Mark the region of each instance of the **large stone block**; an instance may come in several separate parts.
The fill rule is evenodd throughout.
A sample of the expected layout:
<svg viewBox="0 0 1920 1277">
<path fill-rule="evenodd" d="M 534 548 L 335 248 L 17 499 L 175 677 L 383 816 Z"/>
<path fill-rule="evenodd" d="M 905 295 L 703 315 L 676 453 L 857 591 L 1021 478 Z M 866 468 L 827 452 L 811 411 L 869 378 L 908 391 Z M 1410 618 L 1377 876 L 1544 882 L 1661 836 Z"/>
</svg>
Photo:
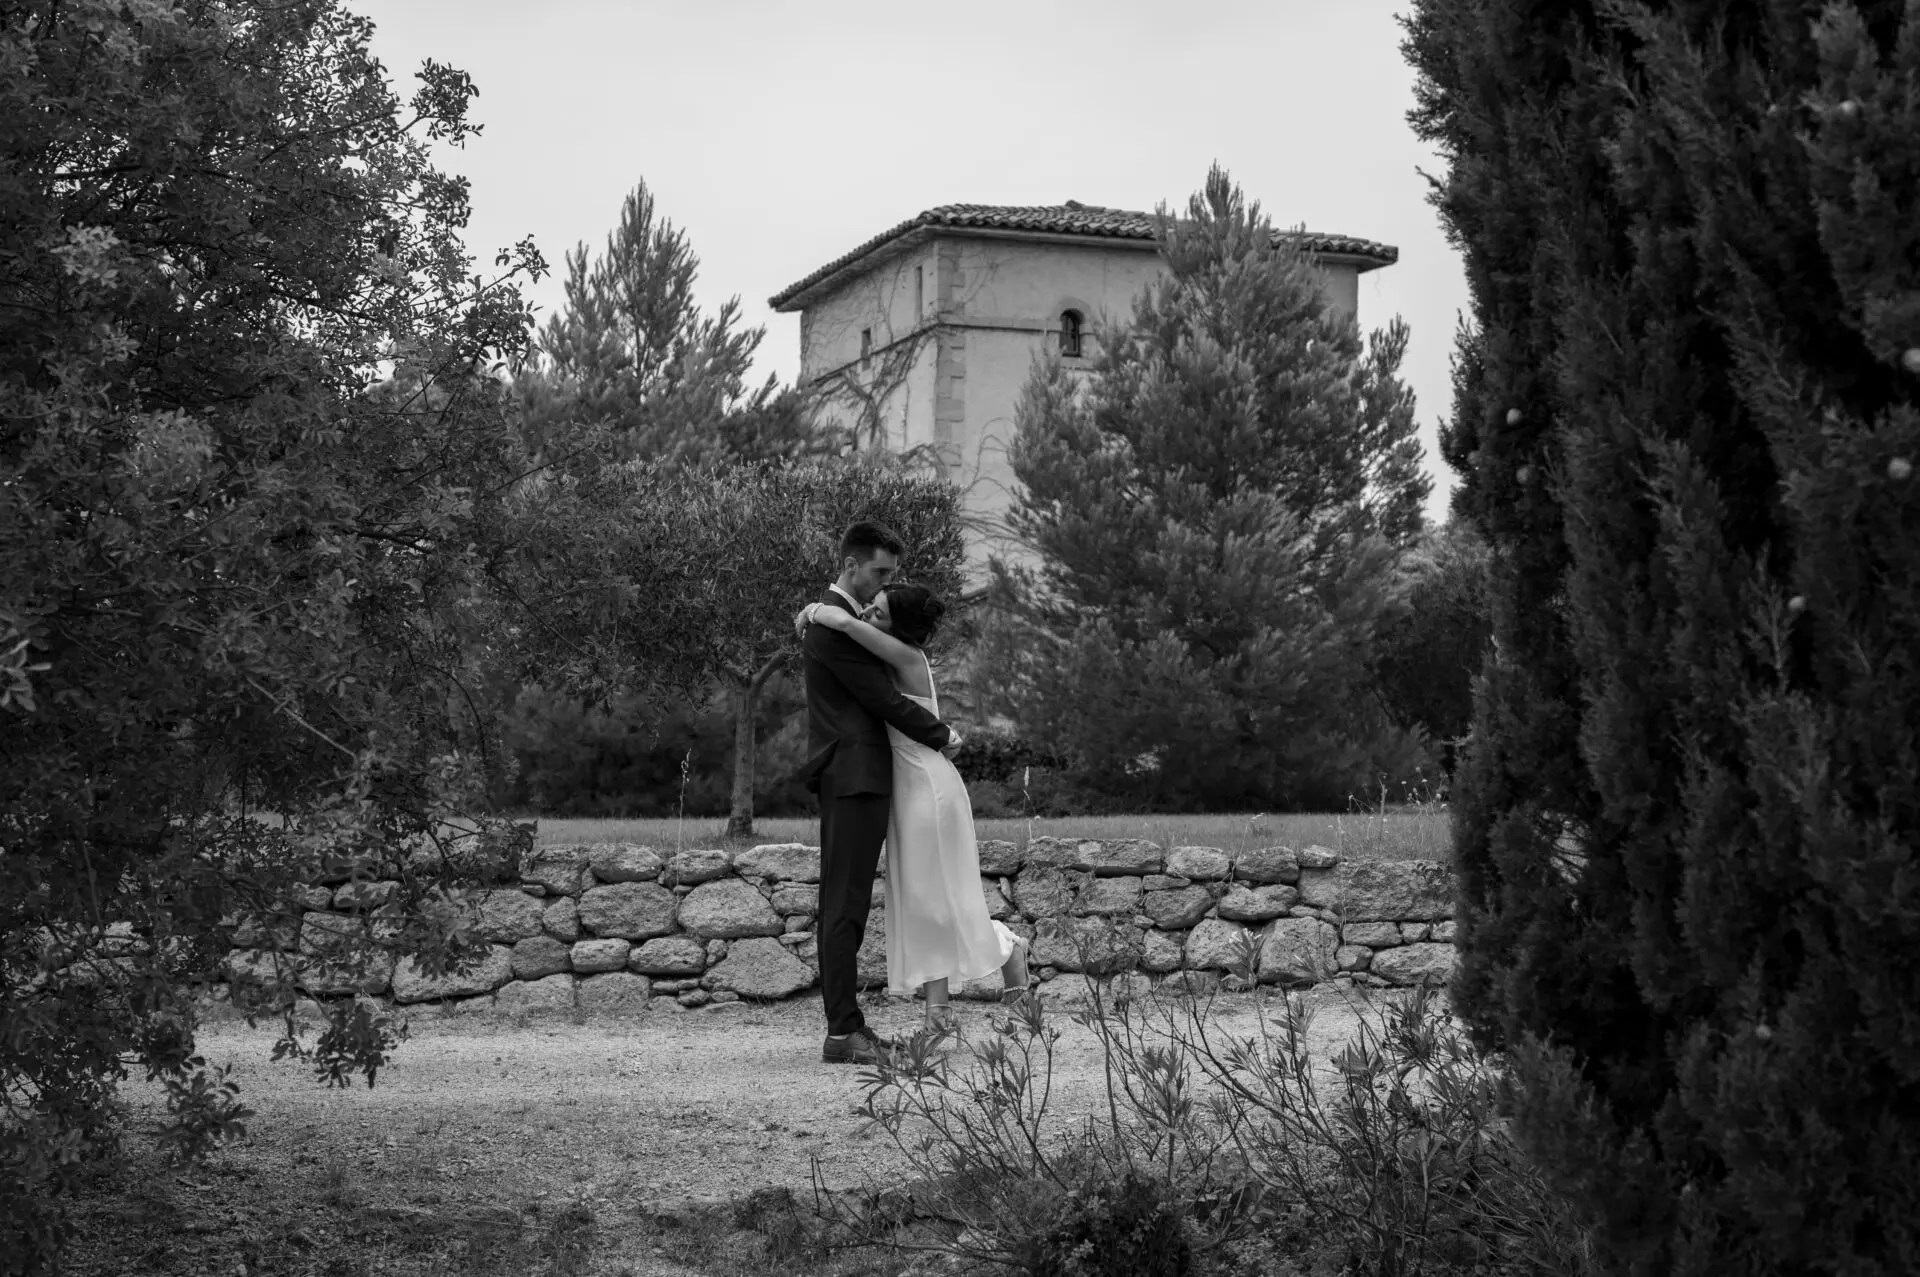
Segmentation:
<svg viewBox="0 0 1920 1277">
<path fill-rule="evenodd" d="M 1349 922 L 1378 921 L 1435 921 L 1451 918 L 1455 891 L 1454 877 L 1443 864 L 1431 860 L 1367 861 L 1343 861 L 1328 869 L 1303 870 L 1300 881 L 1301 903 L 1336 910 Z"/>
<path fill-rule="evenodd" d="M 1395 985 L 1444 984 L 1452 977 L 1456 959 L 1456 946 L 1447 943 L 1419 942 L 1374 954 L 1369 970 L 1376 975 Z"/>
<path fill-rule="evenodd" d="M 1132 916 L 1140 912 L 1142 895 L 1140 877 L 1096 877 L 1086 882 L 1076 894 L 1072 912 L 1081 915 Z"/>
<path fill-rule="evenodd" d="M 1232 866 L 1231 858 L 1224 849 L 1196 846 L 1176 846 L 1167 853 L 1166 872 L 1198 881 L 1226 879 L 1230 874 Z"/>
<path fill-rule="evenodd" d="M 1034 967 L 1052 966 L 1062 971 L 1104 975 L 1133 969 L 1139 965 L 1144 945 L 1141 931 L 1129 924 L 1116 925 L 1105 917 L 1049 918 L 1041 919 L 1036 926 L 1029 962 Z"/>
<path fill-rule="evenodd" d="M 1014 881 L 1014 899 L 1021 913 L 1031 918 L 1050 917 L 1066 913 L 1072 905 L 1072 891 L 1065 874 L 1056 868 L 1030 865 Z"/>
<path fill-rule="evenodd" d="M 313 910 L 300 917 L 300 988 L 319 997 L 335 997 L 344 993 L 385 994 L 389 979 L 394 975 L 394 954 L 379 947 L 399 935 L 399 919 L 392 905 L 375 914 L 335 914 Z"/>
<path fill-rule="evenodd" d="M 1258 969 L 1260 982 L 1298 985 L 1315 983 L 1328 979 L 1340 969 L 1338 960 L 1339 932 L 1334 926 L 1315 918 L 1286 917 L 1273 923 L 1266 931 Z"/>
<path fill-rule="evenodd" d="M 660 851 L 652 847 L 628 843 L 600 843 L 587 847 L 589 863 L 594 877 L 603 883 L 652 881 L 658 879 L 667 860 Z"/>
<path fill-rule="evenodd" d="M 884 908 L 874 907 L 869 916 L 861 945 L 856 954 L 856 982 L 861 988 L 883 987 L 887 984 L 886 933 L 887 918 Z M 806 952 L 807 946 L 796 946 L 796 956 L 805 959 L 810 956 L 814 969 L 818 964 L 817 938 L 810 955 Z"/>
<path fill-rule="evenodd" d="M 1146 892 L 1141 909 L 1160 928 L 1167 930 L 1183 930 L 1198 923 L 1212 906 L 1214 896 L 1203 887 L 1194 886 L 1176 890 Z"/>
<path fill-rule="evenodd" d="M 1087 855 L 1087 842 L 1080 843 L 1082 858 L 1072 867 L 1090 871 L 1099 876 L 1133 876 L 1161 872 L 1165 865 L 1164 852 L 1158 844 L 1145 839 L 1101 839 L 1092 844 L 1099 850 Z"/>
<path fill-rule="evenodd" d="M 1281 845 L 1242 852 L 1233 863 L 1233 876 L 1239 880 L 1258 883 L 1296 883 L 1299 879 L 1301 870 L 1297 856 L 1293 849 Z"/>
<path fill-rule="evenodd" d="M 1085 856 L 1099 855 L 1099 843 L 1094 840 L 1061 838 L 1050 836 L 1031 838 L 1025 849 L 1025 866 L 1027 870 L 1046 869 L 1060 870 L 1073 868 L 1083 858 L 1082 843 L 1086 846 Z"/>
<path fill-rule="evenodd" d="M 770 902 L 774 910 L 784 916 L 800 915 L 810 917 L 818 914 L 818 885 L 811 883 L 785 882 L 773 889 Z"/>
<path fill-rule="evenodd" d="M 814 973 L 776 940 L 767 938 L 746 938 L 730 944 L 727 956 L 704 975 L 701 985 L 710 990 L 730 990 L 744 998 L 777 999 L 809 987 L 814 981 Z"/>
<path fill-rule="evenodd" d="M 668 886 L 688 886 L 717 880 L 731 874 L 732 856 L 728 851 L 709 849 L 679 851 L 671 856 L 660 880 Z"/>
<path fill-rule="evenodd" d="M 535 981 L 571 970 L 571 946 L 549 936 L 541 935 L 520 940 L 513 945 L 510 956 L 510 963 L 513 976 L 517 981 Z"/>
<path fill-rule="evenodd" d="M 783 932 L 784 924 L 780 916 L 752 885 L 737 879 L 724 879 L 700 884 L 679 902 L 679 922 L 685 929 L 707 939 L 730 939 L 755 936 L 777 936 Z"/>
<path fill-rule="evenodd" d="M 694 937 L 682 935 L 649 940 L 632 951 L 628 960 L 628 970 L 637 973 L 669 977 L 694 976 L 703 972 L 707 966 L 706 948 L 702 941 Z"/>
<path fill-rule="evenodd" d="M 1282 884 L 1268 884 L 1251 889 L 1235 884 L 1218 900 L 1216 909 L 1220 918 L 1244 922 L 1262 922 L 1280 917 L 1298 902 L 1299 894 L 1293 887 Z"/>
<path fill-rule="evenodd" d="M 1178 970 L 1183 964 L 1185 935 L 1161 930 L 1152 930 L 1143 933 L 1141 966 L 1144 971 L 1162 973 Z"/>
<path fill-rule="evenodd" d="M 1366 970 L 1374 950 L 1361 945 L 1342 944 L 1336 951 L 1335 957 L 1339 970 L 1348 972 Z"/>
<path fill-rule="evenodd" d="M 651 982 L 646 976 L 625 972 L 591 975 L 578 981 L 575 991 L 576 1002 L 582 1012 L 590 1017 L 605 1018 L 621 1018 L 634 1016 L 646 1010 L 651 992 Z"/>
<path fill-rule="evenodd" d="M 1019 872 L 1025 862 L 1024 854 L 1015 843 L 1004 840 L 979 840 L 977 845 L 981 874 L 999 877 L 1009 877 Z"/>
<path fill-rule="evenodd" d="M 1363 945 L 1374 949 L 1398 946 L 1402 941 L 1401 929 L 1392 922 L 1347 922 L 1341 929 L 1342 942 L 1351 945 Z"/>
<path fill-rule="evenodd" d="M 221 971 L 231 983 L 268 984 L 293 977 L 297 963 L 296 954 L 256 948 L 237 948 L 229 951 L 222 961 Z"/>
<path fill-rule="evenodd" d="M 333 955 L 318 957 L 303 957 L 298 964 L 297 987 L 310 994 L 329 997 L 350 994 L 378 996 L 388 992 L 396 965 L 396 956 L 389 952 L 369 951 L 349 956 Z"/>
<path fill-rule="evenodd" d="M 1402 943 L 1410 943 L 1428 941 L 1434 924 L 1422 922 L 1403 922 L 1397 926 Z"/>
<path fill-rule="evenodd" d="M 314 910 L 327 910 L 333 908 L 333 901 L 336 893 L 333 889 L 315 884 L 294 884 L 287 889 L 287 900 L 301 911 Z"/>
<path fill-rule="evenodd" d="M 352 914 L 311 911 L 303 916 L 299 939 L 298 988 L 317 996 L 336 996 L 350 994 L 380 995 L 387 991 L 395 966 L 395 955 L 375 947 L 377 939 L 391 939 L 397 927 L 391 918 L 370 918 Z"/>
<path fill-rule="evenodd" d="M 676 910 L 686 906 L 673 892 L 655 882 L 626 881 L 588 888 L 579 899 L 579 917 L 582 928 L 600 937 L 616 937 L 628 940 L 641 940 L 669 935 L 675 930 Z"/>
<path fill-rule="evenodd" d="M 484 940 L 495 943 L 511 944 L 543 933 L 543 916 L 548 907 L 547 903 L 516 888 L 508 887 L 475 892 L 471 898 L 475 907 L 473 934 Z"/>
<path fill-rule="evenodd" d="M 1189 933 L 1186 940 L 1184 966 L 1196 970 L 1227 970 L 1251 955 L 1246 947 L 1254 942 L 1254 936 L 1244 924 L 1217 918 L 1203 919 Z"/>
<path fill-rule="evenodd" d="M 1300 849 L 1297 853 L 1297 859 L 1302 869 L 1328 869 L 1339 863 L 1341 857 L 1333 850 L 1317 844 Z"/>
<path fill-rule="evenodd" d="M 783 882 L 817 883 L 820 879 L 821 852 L 819 847 L 798 843 L 758 845 L 737 855 L 734 861 L 734 872 L 741 875 L 767 878 Z"/>
<path fill-rule="evenodd" d="M 561 897 L 546 904 L 541 917 L 541 924 L 546 936 L 570 944 L 582 937 L 577 900 L 569 897 Z"/>
<path fill-rule="evenodd" d="M 399 891 L 399 883 L 392 881 L 354 881 L 342 885 L 335 889 L 331 903 L 334 909 L 351 912 L 369 912 L 390 902 Z"/>
<path fill-rule="evenodd" d="M 536 1016 L 570 1014 L 575 1007 L 575 980 L 570 974 L 551 974 L 534 980 L 515 980 L 501 986 L 495 997 L 495 1010 L 503 1014 Z"/>
<path fill-rule="evenodd" d="M 394 1000 L 399 1003 L 411 1003 L 443 998 L 489 994 L 512 978 L 511 949 L 502 945 L 490 945 L 464 970 L 451 970 L 440 976 L 429 976 L 412 956 L 402 958 L 395 967 L 392 983 Z"/>
<path fill-rule="evenodd" d="M 347 952 L 365 941 L 369 934 L 368 924 L 361 918 L 350 914 L 327 911 L 309 911 L 301 916 L 296 948 L 303 954 Z"/>
<path fill-rule="evenodd" d="M 1166 863 L 1160 845 L 1144 839 L 1067 839 L 1041 836 L 1030 841 L 1026 850 L 1027 865 L 1090 872 L 1100 876 L 1134 876 L 1161 871 Z"/>
<path fill-rule="evenodd" d="M 632 945 L 624 938 L 580 940 L 570 947 L 570 962 L 575 973 L 586 974 L 620 971 L 626 968 Z"/>
<path fill-rule="evenodd" d="M 533 850 L 523 858 L 520 868 L 521 881 L 540 885 L 550 894 L 573 896 L 579 894 L 590 880 L 588 848 L 581 846 L 552 846 Z"/>
</svg>

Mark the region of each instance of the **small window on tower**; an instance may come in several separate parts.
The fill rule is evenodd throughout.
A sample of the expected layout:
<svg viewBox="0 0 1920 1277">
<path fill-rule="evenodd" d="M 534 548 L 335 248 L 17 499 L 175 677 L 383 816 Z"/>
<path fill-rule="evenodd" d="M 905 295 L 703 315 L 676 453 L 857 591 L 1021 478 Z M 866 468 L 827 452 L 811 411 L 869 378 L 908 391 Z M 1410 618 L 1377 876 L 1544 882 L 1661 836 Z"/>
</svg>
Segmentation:
<svg viewBox="0 0 1920 1277">
<path fill-rule="evenodd" d="M 1082 356 L 1083 316 L 1076 310 L 1069 309 L 1063 312 L 1060 318 L 1060 351 L 1063 357 L 1076 358 Z"/>
</svg>

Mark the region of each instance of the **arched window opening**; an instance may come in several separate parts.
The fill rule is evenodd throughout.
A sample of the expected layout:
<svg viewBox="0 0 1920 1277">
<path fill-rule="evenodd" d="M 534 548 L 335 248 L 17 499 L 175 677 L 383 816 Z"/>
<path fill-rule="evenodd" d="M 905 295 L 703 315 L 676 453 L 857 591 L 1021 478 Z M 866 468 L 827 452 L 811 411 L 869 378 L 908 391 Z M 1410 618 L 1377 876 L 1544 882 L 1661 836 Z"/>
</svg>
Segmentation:
<svg viewBox="0 0 1920 1277">
<path fill-rule="evenodd" d="M 1062 357 L 1077 358 L 1082 356 L 1084 322 L 1080 311 L 1069 309 L 1061 313 L 1059 336 Z"/>
</svg>

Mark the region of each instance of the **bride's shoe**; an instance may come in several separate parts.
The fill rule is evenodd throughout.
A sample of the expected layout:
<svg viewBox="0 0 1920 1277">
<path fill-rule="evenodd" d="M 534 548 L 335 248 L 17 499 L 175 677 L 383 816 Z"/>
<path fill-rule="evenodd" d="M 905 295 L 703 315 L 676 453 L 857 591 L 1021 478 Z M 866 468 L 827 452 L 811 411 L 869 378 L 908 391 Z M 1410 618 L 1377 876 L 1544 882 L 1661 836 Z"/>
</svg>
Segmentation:
<svg viewBox="0 0 1920 1277">
<path fill-rule="evenodd" d="M 959 1028 L 956 1014 L 948 1002 L 929 1002 L 925 1008 L 925 1023 L 927 1030 L 937 1034 L 956 1034 Z"/>
<path fill-rule="evenodd" d="M 1002 1004 L 1017 1004 L 1032 991 L 1032 980 L 1027 958 L 1029 945 L 1023 941 L 1016 944 L 1012 955 L 1002 969 L 1004 985 L 1001 995 Z"/>
</svg>

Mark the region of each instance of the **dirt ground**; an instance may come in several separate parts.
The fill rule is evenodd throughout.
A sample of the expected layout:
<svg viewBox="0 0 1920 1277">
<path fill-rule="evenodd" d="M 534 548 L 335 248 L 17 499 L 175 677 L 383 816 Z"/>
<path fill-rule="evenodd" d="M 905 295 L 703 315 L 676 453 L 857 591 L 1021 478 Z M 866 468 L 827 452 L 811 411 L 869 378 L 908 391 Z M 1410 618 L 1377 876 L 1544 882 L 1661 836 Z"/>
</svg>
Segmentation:
<svg viewBox="0 0 1920 1277">
<path fill-rule="evenodd" d="M 270 1060 L 275 1029 L 232 1024 L 207 1027 L 199 1045 L 210 1064 L 230 1065 L 254 1116 L 247 1135 L 194 1172 L 167 1171 L 147 1149 L 159 1114 L 157 1087 L 126 1086 L 130 1158 L 118 1171 L 103 1172 L 82 1202 L 71 1272 L 172 1273 L 371 1275 L 534 1272 L 674 1275 L 766 1271 L 752 1254 L 675 1236 L 676 1221 L 726 1214 L 754 1190 L 788 1187 L 806 1201 L 816 1159 L 830 1189 L 896 1182 L 907 1166 L 886 1135 L 862 1115 L 859 1069 L 819 1062 L 822 1022 L 817 997 L 671 1012 L 660 1004 L 628 1023 L 509 1023 L 486 1017 L 422 1017 L 373 1089 L 326 1090 L 298 1065 Z M 1070 1119 L 1104 1107 L 1102 1056 L 1093 1033 L 1061 1010 L 1049 1018 L 1061 1030 L 1054 1083 L 1059 1112 Z M 1352 1034 L 1356 1014 L 1347 994 L 1326 987 L 1313 993 L 1315 1056 L 1324 1060 Z M 1244 993 L 1215 1000 L 1211 1027 L 1236 1036 L 1255 1032 L 1256 1001 Z M 952 1049 L 956 1065 L 991 1034 L 998 1007 L 960 1004 L 962 1036 Z M 881 1002 L 868 1015 L 881 1032 L 910 1032 L 919 1020 L 914 1004 Z"/>
</svg>

